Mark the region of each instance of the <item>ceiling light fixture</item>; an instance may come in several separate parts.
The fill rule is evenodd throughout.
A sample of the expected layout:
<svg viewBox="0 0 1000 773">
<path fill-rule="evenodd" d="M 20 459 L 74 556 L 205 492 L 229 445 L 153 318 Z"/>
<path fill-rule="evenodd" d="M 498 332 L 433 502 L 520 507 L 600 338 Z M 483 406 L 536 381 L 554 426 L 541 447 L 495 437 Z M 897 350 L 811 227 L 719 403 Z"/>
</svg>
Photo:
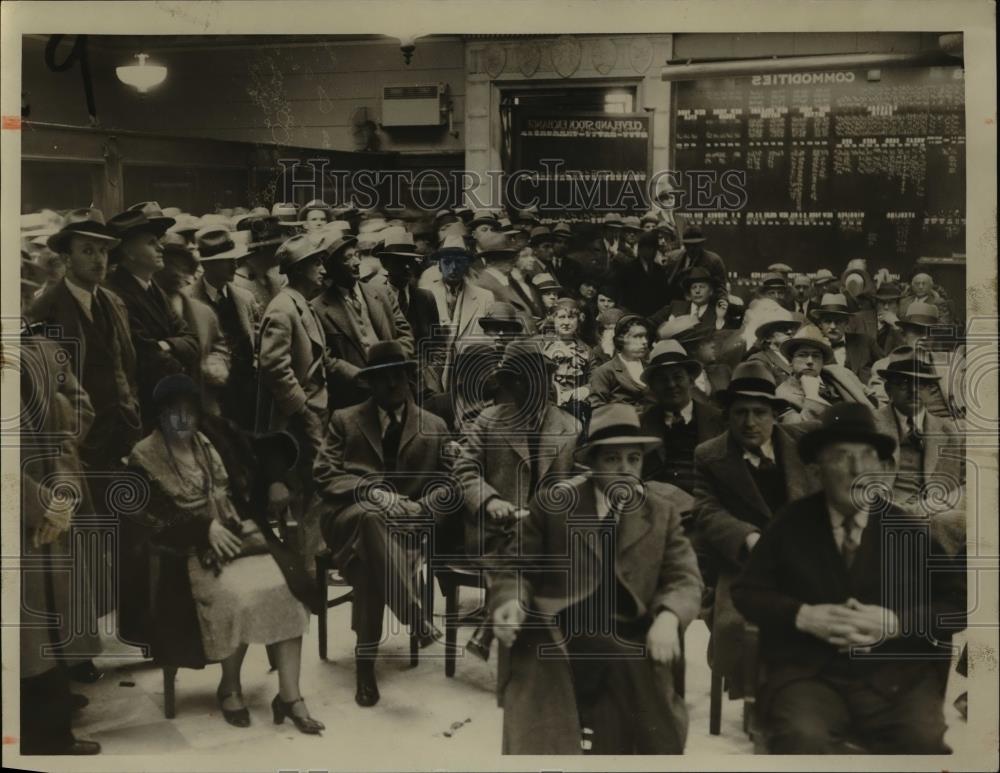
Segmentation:
<svg viewBox="0 0 1000 773">
<path fill-rule="evenodd" d="M 133 87 L 140 93 L 144 93 L 163 82 L 167 75 L 167 67 L 160 65 L 147 64 L 148 54 L 141 53 L 136 55 L 139 64 L 120 66 L 116 68 L 117 77 L 124 83 Z"/>
</svg>

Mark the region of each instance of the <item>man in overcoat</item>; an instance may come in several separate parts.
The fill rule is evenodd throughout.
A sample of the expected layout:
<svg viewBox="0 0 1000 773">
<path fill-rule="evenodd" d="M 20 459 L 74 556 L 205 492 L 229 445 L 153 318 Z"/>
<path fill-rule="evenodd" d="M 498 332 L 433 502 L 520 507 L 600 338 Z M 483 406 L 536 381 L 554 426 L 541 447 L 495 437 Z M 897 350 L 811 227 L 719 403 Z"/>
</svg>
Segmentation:
<svg viewBox="0 0 1000 773">
<path fill-rule="evenodd" d="M 715 590 L 713 611 L 709 622 L 712 633 L 709 647 L 710 663 L 732 685 L 731 696 L 738 697 L 743 621 L 731 604 L 730 587 L 733 579 L 746 562 L 761 534 L 786 503 L 814 491 L 817 485 L 799 458 L 796 446 L 797 438 L 813 424 L 781 425 L 775 419 L 785 405 L 775 395 L 775 385 L 769 369 L 759 363 L 744 363 L 736 367 L 730 387 L 721 393 L 727 429 L 724 433 L 698 446 L 694 454 L 695 478 L 695 542 L 706 557 L 706 572 L 714 581 Z"/>
<path fill-rule="evenodd" d="M 432 528 L 441 491 L 454 485 L 446 473 L 444 447 L 450 436 L 445 421 L 419 407 L 411 395 L 408 379 L 416 365 L 397 341 L 376 343 L 369 350 L 368 363 L 361 373 L 373 395 L 361 404 L 333 412 L 314 468 L 318 493 L 322 501 L 322 531 L 337 566 L 355 590 L 351 624 L 357 635 L 356 703 L 370 707 L 380 700 L 375 675 L 375 661 L 383 633 L 383 615 L 387 605 L 401 623 L 414 625 L 422 647 L 441 637 L 419 600 L 415 577 L 414 549 L 414 535 L 403 535 L 408 525 Z"/>
<path fill-rule="evenodd" d="M 882 753 L 889 754 L 947 754 L 943 702 L 953 632 L 964 628 L 966 607 L 964 551 L 952 556 L 937 542 L 926 519 L 917 517 L 870 494 L 871 481 L 890 467 L 896 438 L 878 431 L 869 407 L 845 402 L 828 409 L 820 426 L 799 438 L 799 455 L 821 481 L 820 491 L 789 504 L 759 540 L 732 592 L 736 607 L 761 629 L 762 674 L 756 707 L 769 753 L 795 754 Z"/>
<path fill-rule="evenodd" d="M 699 611 L 702 587 L 695 556 L 680 524 L 679 489 L 667 484 L 640 482 L 643 453 L 659 439 L 642 435 L 634 408 L 618 404 L 597 409 L 591 419 L 589 441 L 579 449 L 579 457 L 591 472 L 553 484 L 536 495 L 492 577 L 491 604 L 495 629 L 503 644 L 498 681 L 499 701 L 504 710 L 503 752 L 507 754 L 580 754 L 582 727 L 591 730 L 593 754 L 682 754 L 687 733 L 687 717 L 682 696 L 684 630 Z"/>
<path fill-rule="evenodd" d="M 414 352 L 414 343 L 410 325 L 400 308 L 395 295 L 383 282 L 360 282 L 361 260 L 355 237 L 345 236 L 329 245 L 325 266 L 329 283 L 311 304 L 323 327 L 330 358 L 330 375 L 329 392 L 332 410 L 364 402 L 368 395 L 366 388 L 357 378 L 366 361 L 369 348 L 380 341 L 397 340 L 410 357 Z M 403 229 L 387 229 L 390 235 Z"/>
<path fill-rule="evenodd" d="M 154 274 L 164 267 L 163 248 L 159 240 L 174 220 L 165 216 L 150 221 L 141 211 L 127 210 L 112 218 L 108 224 L 121 243 L 112 255 L 118 259 L 118 266 L 108 277 L 106 285 L 122 299 L 128 312 L 130 329 L 137 358 L 138 397 L 145 431 L 151 430 L 155 419 L 152 406 L 152 391 L 161 378 L 174 373 L 185 373 L 198 381 L 200 367 L 200 346 L 195 334 L 171 307 L 164 293 L 152 280 Z"/>
</svg>

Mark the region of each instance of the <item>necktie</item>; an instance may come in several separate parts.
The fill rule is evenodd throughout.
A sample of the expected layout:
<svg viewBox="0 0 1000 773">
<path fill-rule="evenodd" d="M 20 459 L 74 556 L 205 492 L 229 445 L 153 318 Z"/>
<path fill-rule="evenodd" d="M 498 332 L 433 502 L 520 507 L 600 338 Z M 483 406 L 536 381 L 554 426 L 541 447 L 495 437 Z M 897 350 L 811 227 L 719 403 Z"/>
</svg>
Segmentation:
<svg viewBox="0 0 1000 773">
<path fill-rule="evenodd" d="M 99 293 L 95 292 L 91 298 L 91 312 L 93 323 L 103 335 L 110 336 L 112 331 L 110 317 L 107 311 L 104 307 Z"/>
<path fill-rule="evenodd" d="M 849 569 L 860 543 L 856 540 L 854 532 L 857 525 L 855 521 L 855 516 L 852 514 L 844 517 L 842 524 L 843 532 L 843 538 L 841 550 L 846 565 Z"/>
<path fill-rule="evenodd" d="M 664 418 L 665 423 L 668 429 L 683 427 L 686 423 L 682 414 L 678 412 L 666 412 Z"/>
<path fill-rule="evenodd" d="M 756 468 L 760 471 L 766 471 L 773 470 L 776 466 L 773 461 L 761 452 L 752 452 L 758 461 Z"/>
<path fill-rule="evenodd" d="M 383 459 L 386 472 L 392 473 L 396 472 L 398 463 L 398 454 L 402 431 L 402 424 L 394 412 L 389 412 L 389 424 L 384 433 L 382 442 L 383 450 Z"/>
<path fill-rule="evenodd" d="M 909 443 L 918 448 L 922 448 L 922 439 L 918 430 L 917 430 L 913 416 L 907 416 L 907 439 Z"/>
<path fill-rule="evenodd" d="M 405 316 L 408 311 L 408 298 L 405 286 L 397 289 L 399 307 Z"/>
</svg>

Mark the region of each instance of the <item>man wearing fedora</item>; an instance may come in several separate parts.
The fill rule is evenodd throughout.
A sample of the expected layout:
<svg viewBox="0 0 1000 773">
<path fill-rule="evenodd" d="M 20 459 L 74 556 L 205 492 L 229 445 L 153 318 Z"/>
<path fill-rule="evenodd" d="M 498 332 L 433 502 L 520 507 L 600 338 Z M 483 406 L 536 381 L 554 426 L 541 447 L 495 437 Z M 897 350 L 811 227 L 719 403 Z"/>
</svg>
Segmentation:
<svg viewBox="0 0 1000 773">
<path fill-rule="evenodd" d="M 936 351 L 930 349 L 931 331 L 939 324 L 938 308 L 931 304 L 911 303 L 906 312 L 896 323 L 900 338 L 900 344 L 873 365 L 868 387 L 875 395 L 880 405 L 889 403 L 883 380 L 880 374 L 897 355 L 919 350 L 924 358 L 931 364 L 939 378 L 925 390 L 924 405 L 933 415 L 944 418 L 960 418 L 964 413 L 964 398 L 960 386 L 965 366 L 960 352 Z M 948 341 L 943 336 L 940 341 Z"/>
<path fill-rule="evenodd" d="M 270 302 L 287 283 L 285 275 L 280 272 L 277 249 L 287 238 L 279 223 L 279 218 L 264 213 L 241 219 L 237 225 L 237 231 L 246 231 L 250 234 L 247 244 L 248 254 L 241 259 L 232 281 L 235 287 L 252 293 L 261 309 L 265 309 Z"/>
<path fill-rule="evenodd" d="M 788 310 L 801 315 L 804 318 L 808 318 L 809 313 L 815 305 L 813 282 L 809 275 L 801 272 L 792 279 L 790 295 L 785 305 Z"/>
<path fill-rule="evenodd" d="M 615 281 L 622 291 L 621 304 L 631 312 L 648 317 L 654 314 L 663 306 L 668 293 L 668 284 L 665 270 L 655 262 L 658 246 L 657 234 L 654 230 L 640 233 L 636 245 L 636 258 L 618 268 L 615 274 Z"/>
<path fill-rule="evenodd" d="M 676 300 L 658 309 L 651 319 L 658 324 L 664 321 L 684 316 L 691 316 L 697 320 L 696 324 L 709 330 L 721 330 L 726 324 L 726 317 L 729 304 L 725 294 L 707 269 L 700 267 L 694 267 L 681 278 L 681 286 L 683 290 L 683 300 Z"/>
<path fill-rule="evenodd" d="M 899 302 L 903 293 L 896 283 L 886 282 L 879 286 L 875 293 L 875 299 L 877 307 L 877 329 L 875 339 L 880 352 L 888 353 L 903 344 L 903 335 L 898 326 L 899 320 Z"/>
<path fill-rule="evenodd" d="M 867 388 L 853 372 L 835 361 L 834 351 L 826 337 L 813 324 L 805 324 L 780 346 L 781 352 L 792 365 L 792 374 L 778 385 L 777 395 L 788 403 L 788 409 L 782 417 L 782 422 L 817 421 L 828 406 L 839 402 L 860 402 L 873 409 L 878 403 L 873 391 Z"/>
<path fill-rule="evenodd" d="M 107 286 L 120 297 L 128 311 L 130 328 L 136 355 L 138 397 L 145 431 L 151 429 L 155 420 L 152 399 L 152 391 L 161 378 L 174 373 L 184 373 L 198 379 L 200 367 L 200 348 L 196 335 L 172 308 L 164 292 L 153 280 L 154 274 L 164 267 L 163 248 L 159 240 L 173 222 L 173 218 L 157 217 L 150 221 L 142 211 L 127 210 L 110 219 L 108 224 L 119 242 L 112 255 L 119 263 L 107 278 Z"/>
<path fill-rule="evenodd" d="M 678 341 L 667 338 L 654 344 L 643 377 L 655 402 L 641 413 L 641 422 L 644 433 L 658 438 L 663 442 L 647 453 L 643 467 L 643 479 L 673 484 L 691 495 L 695 491 L 694 454 L 696 446 L 724 432 L 725 426 L 721 412 L 707 401 L 695 399 L 694 382 L 702 371 L 702 365 L 690 357 Z"/>
<path fill-rule="evenodd" d="M 733 580 L 755 548 L 757 541 L 784 505 L 816 490 L 817 483 L 799 458 L 796 442 L 813 424 L 791 426 L 779 424 L 777 418 L 786 406 L 777 395 L 774 379 L 763 364 L 746 362 L 736 367 L 729 387 L 718 394 L 726 427 L 725 432 L 697 446 L 694 452 L 695 540 L 705 557 L 705 574 L 715 582 L 714 606 L 709 622 L 712 633 L 709 648 L 711 666 L 729 683 L 732 697 L 739 697 L 743 620 L 733 607 L 730 589 Z"/>
<path fill-rule="evenodd" d="M 195 334 L 200 346 L 200 359 L 199 372 L 203 406 L 206 412 L 215 415 L 220 415 L 220 395 L 230 376 L 230 352 L 216 313 L 209 305 L 183 292 L 194 284 L 199 261 L 179 235 L 164 236 L 162 241 L 164 266 L 154 276 L 154 281 L 163 291 L 171 308 Z"/>
<path fill-rule="evenodd" d="M 940 399 L 940 375 L 926 350 L 910 349 L 891 357 L 879 374 L 883 381 L 889 403 L 876 411 L 875 418 L 880 430 L 896 439 L 896 448 L 893 454 L 895 472 L 891 482 L 891 501 L 910 513 L 931 515 L 927 507 L 953 509 L 965 485 L 964 457 L 965 449 L 964 435 L 958 424 L 949 417 L 937 416 L 928 409 L 936 397 Z"/>
<path fill-rule="evenodd" d="M 372 396 L 363 403 L 332 412 L 314 469 L 317 489 L 324 509 L 321 518 L 324 538 L 333 553 L 334 563 L 353 587 L 352 626 L 357 635 L 356 703 L 364 707 L 375 705 L 380 698 L 375 675 L 375 661 L 383 633 L 383 614 L 387 605 L 401 623 L 414 627 L 420 646 L 428 646 L 442 636 L 421 604 L 416 581 L 417 566 L 407 545 L 416 546 L 414 528 L 426 530 L 435 526 L 435 502 L 441 502 L 442 486 L 450 488 L 453 484 L 445 466 L 444 446 L 451 435 L 443 420 L 419 407 L 413 400 L 408 381 L 417 365 L 398 341 L 376 342 L 368 351 L 366 366 L 360 372 Z"/>
<path fill-rule="evenodd" d="M 867 382 L 872 364 L 881 357 L 882 353 L 869 335 L 858 332 L 847 332 L 847 327 L 854 313 L 850 310 L 847 297 L 841 293 L 833 294 L 823 294 L 818 305 L 810 311 L 809 319 L 817 326 L 832 348 L 835 363 L 849 369 L 863 382 Z"/>
<path fill-rule="evenodd" d="M 622 230 L 622 217 L 616 213 L 606 213 L 602 221 L 601 238 L 596 242 L 591 259 L 591 268 L 597 274 L 604 277 L 610 277 L 615 261 L 625 245 Z"/>
<path fill-rule="evenodd" d="M 465 550 L 469 557 L 486 557 L 498 552 L 511 536 L 511 526 L 547 479 L 556 480 L 568 475 L 574 466 L 573 453 L 582 426 L 574 417 L 551 402 L 552 365 L 545 356 L 543 342 L 533 339 L 511 341 L 506 347 L 496 371 L 497 404 L 484 409 L 460 441 L 460 452 L 454 463 L 453 473 L 462 488 L 466 509 Z M 470 650 L 484 659 L 488 657 L 492 637 L 487 626 L 476 631 L 469 643 Z"/>
<path fill-rule="evenodd" d="M 506 236 L 497 232 L 489 232 L 478 243 L 479 251 L 476 256 L 483 261 L 485 267 L 478 276 L 476 282 L 479 287 L 490 292 L 495 300 L 511 304 L 521 317 L 526 333 L 530 335 L 535 332 L 533 309 L 512 286 L 511 274 L 518 254 L 507 243 Z"/>
<path fill-rule="evenodd" d="M 905 315 L 911 303 L 917 302 L 937 306 L 938 314 L 938 323 L 944 325 L 952 324 L 952 316 L 950 304 L 935 287 L 933 279 L 929 274 L 921 271 L 914 273 L 909 285 L 905 288 L 899 303 L 900 313 Z"/>
<path fill-rule="evenodd" d="M 685 228 L 682 237 L 682 247 L 668 254 L 667 280 L 670 291 L 670 298 L 679 299 L 684 297 L 682 280 L 689 271 L 697 267 L 705 269 L 714 279 L 717 286 L 724 287 L 726 283 L 726 268 L 720 256 L 713 252 L 703 249 L 706 239 L 700 227 L 692 225 Z"/>
<path fill-rule="evenodd" d="M 472 257 L 467 248 L 464 239 L 458 233 L 446 236 L 434 256 L 439 267 L 441 282 L 429 288 L 436 302 L 440 322 L 445 328 L 442 344 L 444 351 L 438 358 L 442 374 L 441 382 L 446 387 L 449 383 L 449 372 L 456 351 L 464 342 L 483 335 L 478 323 L 487 313 L 494 300 L 493 294 L 469 281 L 469 272 L 472 262 Z"/>
<path fill-rule="evenodd" d="M 570 255 L 569 251 L 573 241 L 573 230 L 567 222 L 560 221 L 552 228 L 552 247 L 551 256 L 545 267 L 564 287 L 571 288 L 575 291 L 578 287 L 583 273 L 583 268 L 579 261 Z"/>
<path fill-rule="evenodd" d="M 305 569 L 310 572 L 312 560 L 319 547 L 318 514 L 307 511 L 314 490 L 313 463 L 323 439 L 329 408 L 328 383 L 329 355 L 323 327 L 310 302 L 324 289 L 326 243 L 304 234 L 298 234 L 285 241 L 277 251 L 281 271 L 288 283 L 265 308 L 258 336 L 258 393 L 255 428 L 258 433 L 288 431 L 299 445 L 299 457 L 291 478 L 293 484 L 290 511 L 299 523 L 298 549 L 305 561 Z"/>
<path fill-rule="evenodd" d="M 502 642 L 497 694 L 504 711 L 503 754 L 580 754 L 582 734 L 590 739 L 593 754 L 681 754 L 687 737 L 687 715 L 682 695 L 684 667 L 682 641 L 686 627 L 698 614 L 702 589 L 695 556 L 680 523 L 687 495 L 669 484 L 641 482 L 644 454 L 661 441 L 643 434 L 633 407 L 613 404 L 594 411 L 587 442 L 575 454 L 589 472 L 566 478 L 537 493 L 491 577 L 490 605 L 497 636 Z"/>
<path fill-rule="evenodd" d="M 122 460 L 142 436 L 137 380 L 137 360 L 126 306 L 116 294 L 102 286 L 107 273 L 108 251 L 120 244 L 98 209 L 80 209 L 68 213 L 64 226 L 48 238 L 49 249 L 63 257 L 67 273 L 60 282 L 37 297 L 25 315 L 50 337 L 66 356 L 66 364 L 86 394 L 93 409 L 93 420 L 85 434 L 77 438 L 77 450 L 91 501 L 97 513 L 113 512 L 106 493 L 123 467 Z M 101 675 L 90 659 L 74 665 L 74 674 L 83 681 L 93 681 Z M 119 604 L 122 638 L 131 639 L 130 612 L 121 610 L 120 598 L 113 600 Z M 88 600 L 97 616 L 107 612 L 102 603 L 111 601 L 102 595 Z M 101 576 L 97 566 L 88 569 L 88 582 L 93 583 Z M 96 563 L 106 565 L 115 559 L 103 554 Z"/>
<path fill-rule="evenodd" d="M 721 356 L 724 337 L 728 335 L 714 328 L 704 325 L 693 315 L 684 315 L 671 319 L 659 326 L 658 335 L 659 339 L 672 339 L 678 342 L 693 359 L 701 365 L 701 371 L 695 378 L 693 383 L 695 399 L 707 401 L 714 395 L 727 387 L 732 376 L 732 368 Z"/>
<path fill-rule="evenodd" d="M 896 754 L 947 754 L 943 702 L 953 632 L 966 627 L 965 558 L 946 554 L 924 520 L 871 494 L 869 486 L 889 468 L 897 439 L 879 430 L 868 407 L 845 402 L 827 410 L 820 426 L 799 438 L 799 455 L 822 484 L 819 491 L 790 503 L 758 541 L 733 589 L 736 607 L 760 629 L 763 669 L 756 707 L 769 753 L 793 754 L 879 753 Z"/>
<path fill-rule="evenodd" d="M 253 428 L 256 396 L 256 371 L 254 355 L 256 337 L 263 311 L 252 293 L 235 285 L 234 279 L 238 261 L 250 254 L 245 242 L 241 244 L 236 241 L 233 233 L 223 226 L 209 226 L 196 232 L 195 240 L 203 275 L 184 291 L 192 298 L 209 306 L 216 314 L 229 354 L 229 376 L 219 394 L 220 413 L 248 432 Z M 245 230 L 236 234 L 248 234 Z"/>
<path fill-rule="evenodd" d="M 760 318 L 754 333 L 756 350 L 746 357 L 747 361 L 758 361 L 765 365 L 771 372 L 776 384 L 780 384 L 794 372 L 791 363 L 781 350 L 781 345 L 793 335 L 801 325 L 802 317 L 781 307 L 775 307 Z"/>
<path fill-rule="evenodd" d="M 358 404 L 368 397 L 367 389 L 356 378 L 365 364 L 369 348 L 380 341 L 398 340 L 408 356 L 413 356 L 414 344 L 410 325 L 399 306 L 395 296 L 385 284 L 360 281 L 360 258 L 355 237 L 345 236 L 329 244 L 325 261 L 328 285 L 311 303 L 323 327 L 331 363 L 329 390 L 332 409 Z M 387 251 L 412 254 L 412 237 L 402 228 L 386 228 L 388 241 L 383 249 Z"/>
</svg>

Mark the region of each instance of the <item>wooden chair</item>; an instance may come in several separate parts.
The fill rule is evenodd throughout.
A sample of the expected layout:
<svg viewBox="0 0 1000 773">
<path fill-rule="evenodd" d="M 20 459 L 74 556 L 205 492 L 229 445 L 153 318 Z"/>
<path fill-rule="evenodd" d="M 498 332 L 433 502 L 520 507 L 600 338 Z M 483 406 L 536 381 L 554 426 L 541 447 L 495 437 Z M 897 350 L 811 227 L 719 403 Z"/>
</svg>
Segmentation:
<svg viewBox="0 0 1000 773">
<path fill-rule="evenodd" d="M 443 563 L 438 566 L 431 565 L 431 573 L 437 581 L 445 600 L 445 677 L 453 677 L 455 673 L 458 649 L 457 640 L 457 631 L 460 626 L 477 626 L 486 619 L 485 608 L 468 615 L 460 615 L 459 610 L 459 596 L 461 587 L 486 588 L 485 570 L 457 563 Z M 433 612 L 433 598 L 429 609 Z"/>
<path fill-rule="evenodd" d="M 743 660 L 740 677 L 742 683 L 743 707 L 743 730 L 753 739 L 753 711 L 758 680 L 759 628 L 747 622 L 744 627 L 743 650 Z M 720 735 L 723 699 L 726 686 L 725 680 L 719 672 L 712 668 L 711 674 L 710 693 L 709 729 L 710 735 Z"/>
<path fill-rule="evenodd" d="M 346 603 L 352 603 L 354 599 L 353 589 L 331 599 L 329 599 L 329 588 L 332 584 L 336 587 L 347 587 L 347 583 L 340 578 L 331 583 L 330 574 L 333 570 L 332 553 L 327 550 L 317 555 L 315 560 L 316 566 L 316 586 L 323 603 L 323 609 L 318 616 L 319 620 L 318 625 L 319 632 L 318 641 L 320 659 L 325 661 L 327 657 L 328 628 L 327 621 L 327 611 Z M 419 661 L 419 649 L 416 631 L 411 625 L 410 632 L 410 666 L 416 666 Z M 419 578 L 420 593 L 425 596 L 424 589 L 427 585 L 421 568 Z"/>
</svg>

